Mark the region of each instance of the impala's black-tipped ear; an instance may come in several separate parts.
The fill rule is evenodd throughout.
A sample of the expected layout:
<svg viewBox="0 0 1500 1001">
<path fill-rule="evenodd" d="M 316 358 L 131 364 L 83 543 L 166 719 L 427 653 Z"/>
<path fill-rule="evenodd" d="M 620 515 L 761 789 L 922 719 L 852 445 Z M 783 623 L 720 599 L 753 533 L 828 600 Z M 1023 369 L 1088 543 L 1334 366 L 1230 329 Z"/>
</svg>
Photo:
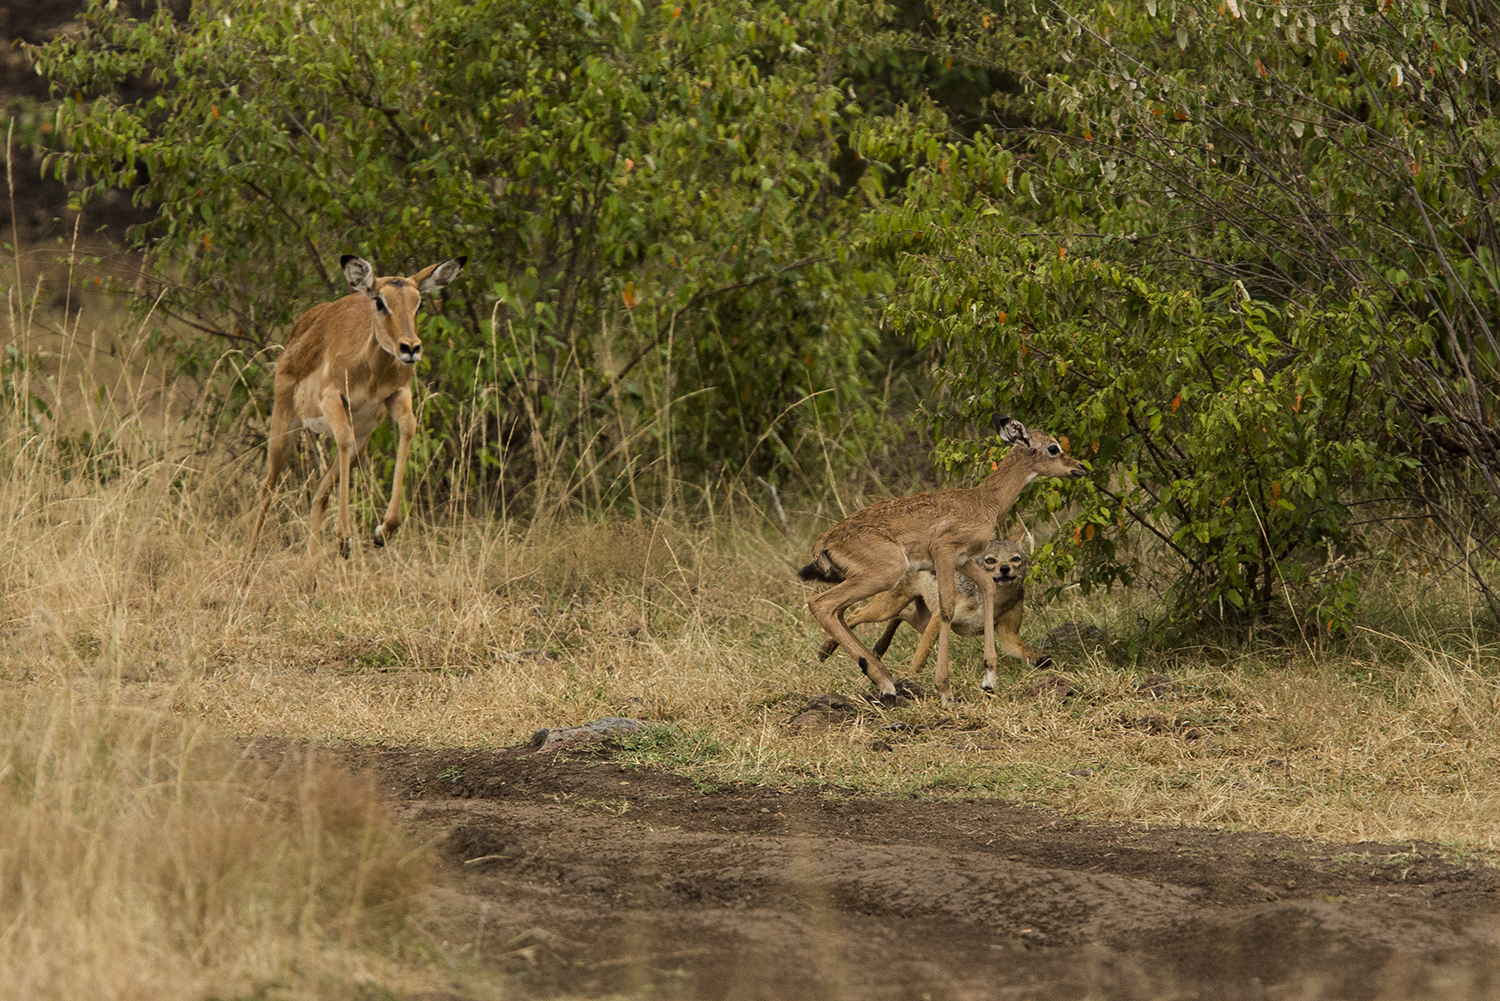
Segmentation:
<svg viewBox="0 0 1500 1001">
<path fill-rule="evenodd" d="M 427 268 L 412 277 L 422 293 L 427 293 L 444 287 L 456 278 L 467 260 L 467 256 L 460 256 Z"/>
<path fill-rule="evenodd" d="M 996 412 L 992 417 L 992 424 L 1002 440 L 1009 444 L 1023 444 L 1030 447 L 1032 443 L 1026 428 L 1020 421 Z"/>
<path fill-rule="evenodd" d="M 343 255 L 340 260 L 347 281 L 351 289 L 357 292 L 368 293 L 374 284 L 374 274 L 373 267 L 366 261 L 354 255 Z"/>
</svg>

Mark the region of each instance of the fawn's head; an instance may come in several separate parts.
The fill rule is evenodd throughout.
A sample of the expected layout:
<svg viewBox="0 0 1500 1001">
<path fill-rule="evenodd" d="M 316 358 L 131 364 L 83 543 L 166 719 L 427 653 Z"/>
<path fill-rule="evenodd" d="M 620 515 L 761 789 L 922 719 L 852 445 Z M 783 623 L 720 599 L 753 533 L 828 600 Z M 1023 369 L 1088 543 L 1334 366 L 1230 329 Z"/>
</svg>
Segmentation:
<svg viewBox="0 0 1500 1001">
<path fill-rule="evenodd" d="M 1027 479 L 1042 476 L 1070 479 L 1081 479 L 1087 475 L 1080 461 L 1068 455 L 1066 447 L 1044 431 L 1027 429 L 1021 422 L 1008 416 L 997 413 L 992 416 L 992 424 L 1002 440 L 1013 446 L 1013 453 L 1019 452 L 1030 475 Z"/>
<path fill-rule="evenodd" d="M 414 365 L 420 360 L 422 347 L 416 326 L 416 317 L 422 294 L 442 288 L 458 276 L 467 257 L 460 257 L 432 265 L 409 277 L 375 277 L 372 266 L 362 258 L 346 255 L 340 259 L 346 278 L 351 289 L 368 297 L 372 313 L 372 327 L 377 345 L 405 365 Z"/>
<path fill-rule="evenodd" d="M 1005 586 L 1018 583 L 1024 580 L 1029 570 L 1029 559 L 1022 547 L 1016 542 L 1009 540 L 996 540 L 990 542 L 984 551 L 974 559 L 984 571 L 988 573 L 997 586 Z"/>
</svg>

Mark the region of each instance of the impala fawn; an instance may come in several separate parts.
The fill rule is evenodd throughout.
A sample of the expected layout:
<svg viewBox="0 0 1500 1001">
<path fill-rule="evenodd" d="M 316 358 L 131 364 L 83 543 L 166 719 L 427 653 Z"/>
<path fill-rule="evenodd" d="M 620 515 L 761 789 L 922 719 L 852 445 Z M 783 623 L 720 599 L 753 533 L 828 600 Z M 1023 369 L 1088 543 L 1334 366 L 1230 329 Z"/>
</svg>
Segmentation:
<svg viewBox="0 0 1500 1001">
<path fill-rule="evenodd" d="M 992 539 L 998 522 L 1030 481 L 1039 476 L 1080 479 L 1087 475 L 1081 463 L 1070 456 L 1049 433 L 1028 430 L 1015 419 L 995 413 L 991 422 L 1002 440 L 1013 446 L 991 474 L 977 487 L 934 491 L 877 502 L 852 514 L 825 532 L 814 545 L 815 557 L 799 572 L 803 579 L 826 581 L 835 585 L 812 599 L 809 607 L 822 626 L 852 656 L 886 699 L 895 699 L 897 690 L 880 657 L 851 632 L 843 617 L 847 608 L 856 602 L 896 587 L 909 570 L 932 570 L 938 588 L 938 660 L 933 679 L 944 705 L 952 701 L 949 679 L 949 643 L 955 608 L 955 573 L 962 573 L 978 587 L 981 596 L 986 680 L 995 677 L 994 606 L 995 582 L 970 562 Z"/>
</svg>

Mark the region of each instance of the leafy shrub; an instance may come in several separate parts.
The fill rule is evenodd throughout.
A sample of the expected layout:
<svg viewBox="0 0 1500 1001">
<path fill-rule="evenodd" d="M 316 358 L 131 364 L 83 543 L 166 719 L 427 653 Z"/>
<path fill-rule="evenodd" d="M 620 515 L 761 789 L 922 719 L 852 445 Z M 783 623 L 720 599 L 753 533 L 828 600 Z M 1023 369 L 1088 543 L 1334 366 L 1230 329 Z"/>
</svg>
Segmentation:
<svg viewBox="0 0 1500 1001">
<path fill-rule="evenodd" d="M 819 427 L 819 416 L 866 408 L 868 351 L 876 344 L 875 301 L 891 287 L 884 271 L 861 268 L 847 233 L 867 192 L 849 188 L 832 167 L 861 111 L 837 82 L 845 4 L 644 5 L 596 0 L 569 6 L 513 0 L 370 3 L 196 2 L 184 22 L 164 10 L 138 21 L 106 0 L 93 0 L 80 30 L 31 53 L 60 96 L 55 172 L 86 179 L 85 199 L 119 186 L 159 211 L 132 239 L 153 251 L 161 309 L 193 317 L 217 338 L 176 343 L 185 367 L 203 372 L 226 343 L 244 352 L 238 393 L 262 393 L 272 347 L 295 314 L 343 289 L 334 261 L 345 251 L 368 257 L 381 273 L 405 273 L 460 252 L 469 256 L 465 279 L 448 288 L 425 321 L 424 420 L 434 432 L 412 456 L 436 477 L 472 478 L 496 492 L 561 469 L 573 490 L 620 498 L 635 470 L 663 462 L 668 474 L 706 476 L 724 462 L 767 467 L 796 457 L 799 426 Z M 155 89 L 136 101 L 119 96 L 124 80 L 150 80 Z"/>
</svg>

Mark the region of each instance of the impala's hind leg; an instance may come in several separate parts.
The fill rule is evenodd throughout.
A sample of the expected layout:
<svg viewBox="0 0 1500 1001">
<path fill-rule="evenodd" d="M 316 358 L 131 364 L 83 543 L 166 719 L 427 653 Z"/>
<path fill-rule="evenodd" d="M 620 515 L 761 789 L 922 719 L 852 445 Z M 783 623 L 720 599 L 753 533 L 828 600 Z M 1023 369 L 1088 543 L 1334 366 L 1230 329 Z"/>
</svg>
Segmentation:
<svg viewBox="0 0 1500 1001">
<path fill-rule="evenodd" d="M 851 628 L 867 623 L 889 621 L 889 625 L 873 649 L 878 656 L 883 656 L 901 622 L 900 614 L 917 596 L 913 593 L 906 593 L 900 590 L 889 590 L 873 598 L 862 607 L 845 616 L 845 624 Z M 839 646 L 835 639 L 827 639 L 819 650 L 818 660 L 826 660 Z"/>
<path fill-rule="evenodd" d="M 295 385 L 288 380 L 277 379 L 268 440 L 268 464 L 267 473 L 260 495 L 259 511 L 246 555 L 247 559 L 253 556 L 257 548 L 265 520 L 274 495 L 274 491 L 285 466 L 292 442 L 290 426 L 293 415 Z"/>
<path fill-rule="evenodd" d="M 900 581 L 906 570 L 906 559 L 902 548 L 893 544 L 879 550 L 861 552 L 858 566 L 850 568 L 845 580 L 812 599 L 809 606 L 820 624 L 856 661 L 866 675 L 876 685 L 882 696 L 895 697 L 897 693 L 894 682 L 886 671 L 880 658 L 855 635 L 844 621 L 844 611 L 856 602 L 892 588 Z"/>
</svg>

